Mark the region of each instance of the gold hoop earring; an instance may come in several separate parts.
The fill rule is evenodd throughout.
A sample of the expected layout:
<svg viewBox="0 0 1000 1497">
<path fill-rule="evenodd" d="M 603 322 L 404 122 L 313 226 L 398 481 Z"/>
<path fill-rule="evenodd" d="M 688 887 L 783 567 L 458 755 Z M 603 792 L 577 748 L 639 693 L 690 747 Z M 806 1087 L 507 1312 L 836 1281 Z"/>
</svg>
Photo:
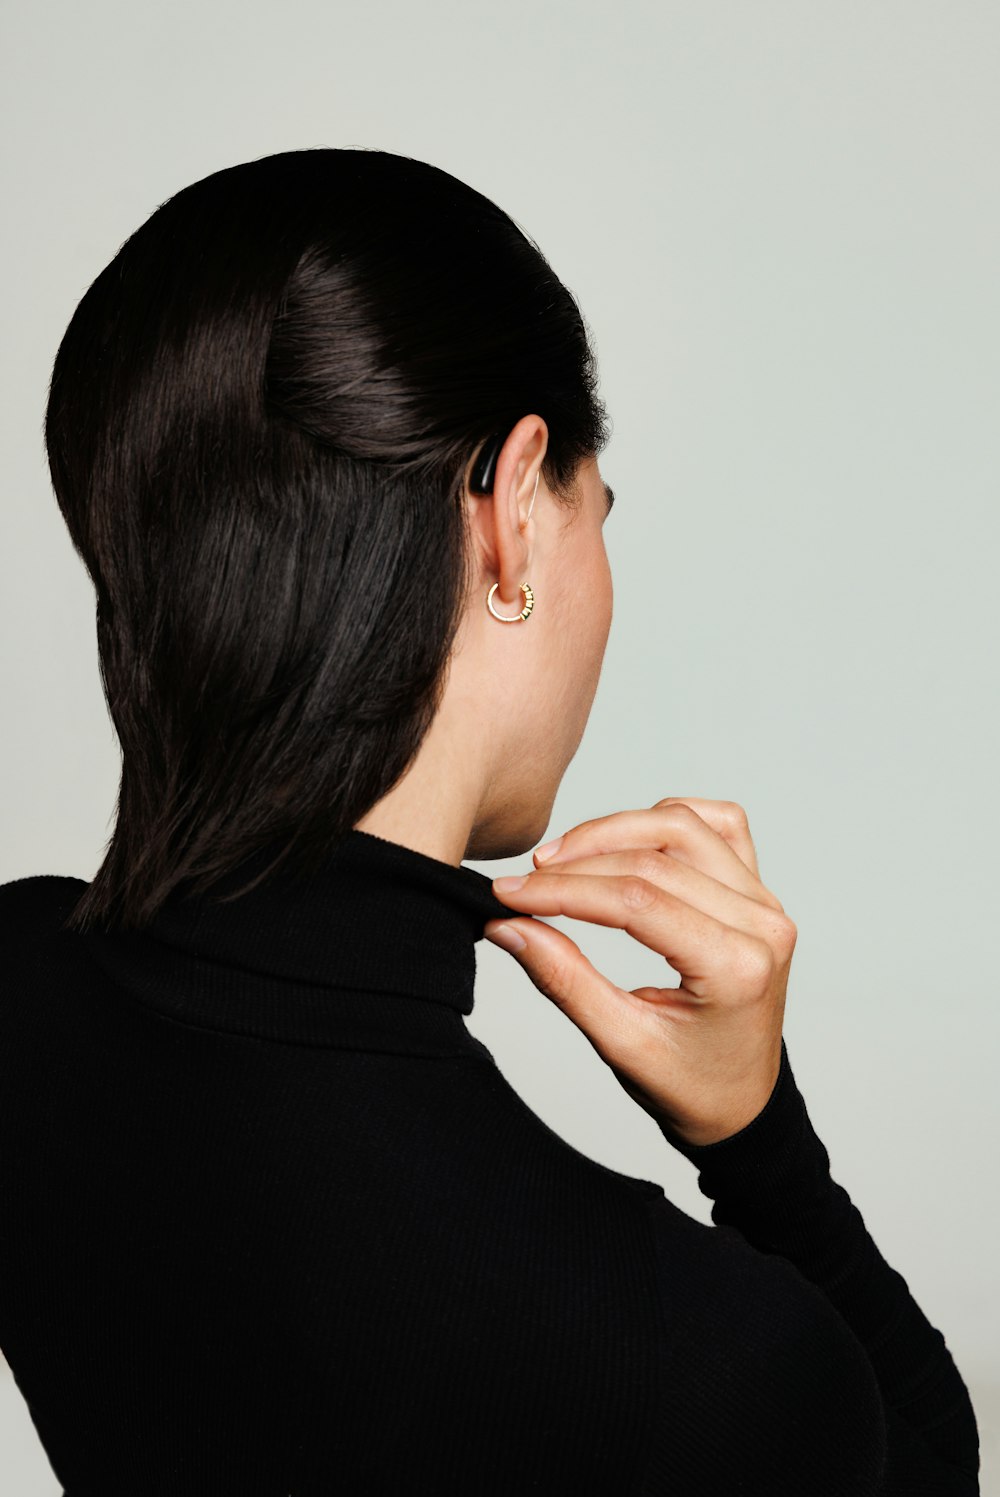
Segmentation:
<svg viewBox="0 0 1000 1497">
<path fill-rule="evenodd" d="M 525 598 L 525 605 L 519 614 L 511 616 L 500 615 L 493 606 L 492 599 L 500 583 L 496 581 L 491 587 L 487 595 L 486 602 L 488 608 L 495 618 L 503 622 L 515 622 L 527 619 L 533 609 L 534 601 L 534 595 L 532 590 L 526 582 L 519 585 Z"/>
</svg>

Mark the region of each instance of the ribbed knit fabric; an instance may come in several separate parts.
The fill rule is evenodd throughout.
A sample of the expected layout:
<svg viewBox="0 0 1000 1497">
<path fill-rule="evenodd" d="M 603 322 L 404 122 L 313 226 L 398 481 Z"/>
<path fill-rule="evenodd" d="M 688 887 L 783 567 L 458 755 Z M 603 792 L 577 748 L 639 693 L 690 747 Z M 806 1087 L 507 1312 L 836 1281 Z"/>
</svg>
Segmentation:
<svg viewBox="0 0 1000 1497">
<path fill-rule="evenodd" d="M 464 1021 L 472 1009 L 476 943 L 487 920 L 507 913 L 486 876 L 355 830 L 305 885 L 285 876 L 226 905 L 175 895 L 145 932 L 72 934 L 63 924 L 86 884 L 47 874 L 0 886 L 4 974 L 0 1016 L 0 1342 L 66 1497 L 327 1497 L 409 1493 L 459 1497 L 627 1497 L 875 1497 L 978 1493 L 978 1433 L 970 1398 L 940 1332 L 930 1325 L 831 1172 L 783 1050 L 780 1076 L 765 1110 L 735 1137 L 700 1149 L 663 1137 L 696 1165 L 716 1226 L 699 1223 L 670 1203 L 660 1185 L 604 1168 L 562 1139 L 518 1096 Z"/>
</svg>

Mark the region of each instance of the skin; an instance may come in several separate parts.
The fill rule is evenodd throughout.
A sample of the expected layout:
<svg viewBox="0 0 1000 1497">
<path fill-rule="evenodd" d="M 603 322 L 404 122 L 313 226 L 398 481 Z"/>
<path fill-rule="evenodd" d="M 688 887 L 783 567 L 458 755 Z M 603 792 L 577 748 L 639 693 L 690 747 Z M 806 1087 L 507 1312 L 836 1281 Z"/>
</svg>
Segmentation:
<svg viewBox="0 0 1000 1497">
<path fill-rule="evenodd" d="M 668 796 L 649 808 L 622 811 L 571 827 L 526 877 L 494 880 L 494 892 L 511 910 L 510 920 L 486 922 L 483 935 L 513 954 L 538 989 L 581 1029 L 632 1099 L 679 1139 L 694 1145 L 713 1144 L 747 1127 L 769 1101 L 779 1074 L 786 987 L 798 930 L 775 895 L 761 881 L 746 814 L 736 803 Z M 512 429 L 498 457 L 493 497 L 466 493 L 477 579 L 449 666 L 442 704 L 409 772 L 356 826 L 449 863 L 515 856 L 535 846 L 547 827 L 559 782 L 581 739 L 598 683 L 612 616 L 612 580 L 602 532 L 609 501 L 595 460 L 582 464 L 580 511 L 561 506 L 540 481 L 531 516 L 527 517 L 549 433 L 543 419 L 529 414 Z M 649 951 L 652 983 L 627 991 L 593 966 L 569 935 L 546 922 L 555 915 L 624 930 Z M 515 617 L 523 605 L 520 581 L 529 581 L 537 601 L 527 620 L 503 624 L 489 613 L 484 599 L 497 580 L 496 611 Z M 660 986 L 664 965 L 680 975 L 680 984 Z"/>
<path fill-rule="evenodd" d="M 555 499 L 540 477 L 530 519 L 526 519 L 548 441 L 548 426 L 539 415 L 526 415 L 512 428 L 497 459 L 493 495 L 473 495 L 467 486 L 474 459 L 466 472 L 466 495 L 477 580 L 453 652 L 441 706 L 413 764 L 401 781 L 356 824 L 360 828 L 452 864 L 514 856 L 534 847 L 546 831 L 559 784 L 581 740 L 597 688 L 612 618 L 613 588 L 603 531 L 609 503 L 596 459 L 585 461 L 577 472 L 583 500 L 577 512 Z M 515 617 L 526 602 L 518 584 L 528 581 L 536 598 L 528 619 L 504 624 L 490 614 L 485 599 L 493 582 L 500 582 L 492 601 L 498 613 Z"/>
</svg>

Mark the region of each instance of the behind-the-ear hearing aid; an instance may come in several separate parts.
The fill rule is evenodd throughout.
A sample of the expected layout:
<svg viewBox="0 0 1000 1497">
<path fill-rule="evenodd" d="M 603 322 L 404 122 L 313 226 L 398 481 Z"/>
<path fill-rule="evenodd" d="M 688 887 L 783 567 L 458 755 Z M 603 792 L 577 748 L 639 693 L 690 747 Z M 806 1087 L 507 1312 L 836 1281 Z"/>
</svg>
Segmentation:
<svg viewBox="0 0 1000 1497">
<path fill-rule="evenodd" d="M 497 433 L 486 440 L 475 462 L 469 481 L 469 488 L 473 493 L 492 494 L 497 460 L 505 439 L 505 433 Z"/>
</svg>

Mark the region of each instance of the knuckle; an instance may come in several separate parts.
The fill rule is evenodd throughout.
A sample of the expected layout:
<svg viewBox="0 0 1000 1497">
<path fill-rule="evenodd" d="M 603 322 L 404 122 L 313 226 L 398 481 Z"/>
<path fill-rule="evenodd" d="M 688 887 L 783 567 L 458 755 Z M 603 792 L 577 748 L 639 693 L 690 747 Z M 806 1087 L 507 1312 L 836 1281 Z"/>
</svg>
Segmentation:
<svg viewBox="0 0 1000 1497">
<path fill-rule="evenodd" d="M 701 820 L 697 812 L 687 803 L 682 801 L 678 801 L 669 804 L 666 809 L 670 812 L 680 821 L 690 823 Z"/>
<path fill-rule="evenodd" d="M 741 829 L 746 829 L 749 825 L 748 817 L 744 808 L 736 802 L 730 801 L 722 801 L 720 806 L 730 823 Z"/>
<path fill-rule="evenodd" d="M 748 996 L 753 997 L 766 990 L 770 983 L 774 972 L 774 958 L 771 948 L 765 940 L 737 933 L 737 938 L 734 944 L 733 960 L 734 974 L 742 989 Z"/>
<path fill-rule="evenodd" d="M 796 923 L 782 910 L 776 917 L 772 924 L 773 937 L 779 949 L 784 953 L 790 953 L 794 951 L 796 945 L 798 931 Z"/>
<path fill-rule="evenodd" d="M 652 883 L 663 875 L 664 856 L 654 849 L 646 848 L 632 850 L 628 855 L 627 862 L 630 876 Z"/>
<path fill-rule="evenodd" d="M 666 818 L 679 829 L 690 828 L 700 823 L 702 819 L 693 807 L 682 801 L 667 801 L 659 803 L 658 807 Z"/>
<path fill-rule="evenodd" d="M 623 904 L 631 910 L 641 911 L 647 909 L 656 901 L 658 892 L 655 886 L 643 878 L 632 875 L 627 875 L 622 879 L 620 895 Z"/>
</svg>

